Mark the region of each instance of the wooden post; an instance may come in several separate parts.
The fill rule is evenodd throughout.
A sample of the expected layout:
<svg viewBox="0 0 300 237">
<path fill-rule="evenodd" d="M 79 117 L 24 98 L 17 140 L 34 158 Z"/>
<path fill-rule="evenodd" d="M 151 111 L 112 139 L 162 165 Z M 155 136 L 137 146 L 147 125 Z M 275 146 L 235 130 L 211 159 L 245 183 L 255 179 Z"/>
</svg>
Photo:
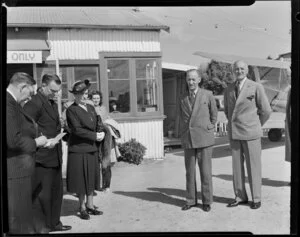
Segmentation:
<svg viewBox="0 0 300 237">
<path fill-rule="evenodd" d="M 62 94 L 62 90 L 60 90 L 60 93 L 59 91 L 57 101 L 58 107 L 58 111 L 60 118 L 62 115 L 62 105 L 61 100 Z M 58 59 L 54 60 L 56 61 L 56 76 L 57 74 L 62 81 L 62 79 L 59 70 L 59 61 Z"/>
</svg>

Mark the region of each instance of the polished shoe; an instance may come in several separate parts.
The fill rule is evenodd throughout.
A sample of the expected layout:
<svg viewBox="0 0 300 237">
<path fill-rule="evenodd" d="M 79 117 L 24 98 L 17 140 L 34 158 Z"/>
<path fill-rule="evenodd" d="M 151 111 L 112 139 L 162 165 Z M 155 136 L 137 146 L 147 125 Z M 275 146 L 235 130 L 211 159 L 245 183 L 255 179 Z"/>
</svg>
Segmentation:
<svg viewBox="0 0 300 237">
<path fill-rule="evenodd" d="M 79 216 L 81 219 L 88 220 L 90 219 L 90 217 L 87 211 L 86 210 L 82 210 L 81 212 L 80 210 L 80 215 Z"/>
<path fill-rule="evenodd" d="M 88 214 L 95 215 L 103 215 L 103 212 L 101 211 L 99 211 L 95 209 L 89 208 L 87 206 L 86 210 Z"/>
<path fill-rule="evenodd" d="M 253 209 L 257 209 L 261 207 L 261 202 L 252 202 L 250 208 Z"/>
<path fill-rule="evenodd" d="M 58 226 L 57 226 L 50 230 L 50 232 L 61 231 L 67 231 L 72 229 L 72 227 L 67 225 L 60 225 Z"/>
<path fill-rule="evenodd" d="M 203 211 L 208 212 L 211 210 L 211 206 L 208 204 L 203 204 Z"/>
<path fill-rule="evenodd" d="M 235 207 L 242 204 L 247 204 L 248 203 L 247 199 L 246 201 L 236 201 L 236 200 L 232 202 L 227 205 L 227 207 Z"/>
<path fill-rule="evenodd" d="M 187 205 L 185 205 L 180 209 L 184 211 L 187 210 L 188 210 L 193 207 L 197 206 L 197 204 L 191 205 L 185 204 Z"/>
</svg>

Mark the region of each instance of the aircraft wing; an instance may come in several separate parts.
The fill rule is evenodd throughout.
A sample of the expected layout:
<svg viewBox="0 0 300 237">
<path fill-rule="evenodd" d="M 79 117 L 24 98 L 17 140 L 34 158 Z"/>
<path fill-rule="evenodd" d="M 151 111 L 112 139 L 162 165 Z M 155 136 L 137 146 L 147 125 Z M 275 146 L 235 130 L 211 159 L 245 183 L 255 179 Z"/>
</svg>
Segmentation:
<svg viewBox="0 0 300 237">
<path fill-rule="evenodd" d="M 248 65 L 265 67 L 284 68 L 290 68 L 290 63 L 285 61 L 273 60 L 256 58 L 250 57 L 246 57 L 234 55 L 220 54 L 211 53 L 199 51 L 197 51 L 193 53 L 193 55 L 197 55 L 202 57 L 211 59 L 216 61 L 233 64 L 236 60 L 241 60 L 245 61 Z"/>
</svg>

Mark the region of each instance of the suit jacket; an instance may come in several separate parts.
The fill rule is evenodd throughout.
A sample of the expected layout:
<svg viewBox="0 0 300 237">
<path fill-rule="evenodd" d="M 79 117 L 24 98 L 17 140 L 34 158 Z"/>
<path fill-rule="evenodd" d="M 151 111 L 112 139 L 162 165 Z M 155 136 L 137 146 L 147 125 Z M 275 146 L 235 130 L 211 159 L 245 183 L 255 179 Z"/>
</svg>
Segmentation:
<svg viewBox="0 0 300 237">
<path fill-rule="evenodd" d="M 82 108 L 74 102 L 73 104 L 68 107 L 66 112 L 67 122 L 70 129 L 69 145 L 68 150 L 70 152 L 86 153 L 87 152 L 97 152 L 96 139 L 97 115 L 93 105 L 87 104 L 87 111 Z"/>
<path fill-rule="evenodd" d="M 7 145 L 7 175 L 8 179 L 15 178 L 19 178 L 28 176 L 32 175 L 33 170 L 34 166 L 34 160 L 33 156 L 36 151 L 36 145 L 35 138 L 36 134 L 35 127 L 33 123 L 31 118 L 24 112 L 22 108 L 7 91 L 6 129 Z"/>
<path fill-rule="evenodd" d="M 195 102 L 193 107 L 190 105 L 188 93 L 184 94 L 180 99 L 180 130 L 181 140 L 183 148 L 200 148 L 210 146 L 214 144 L 214 129 L 217 118 L 218 111 L 216 105 L 212 92 L 204 89 L 199 88 L 195 97 Z"/>
<path fill-rule="evenodd" d="M 230 84 L 226 89 L 224 95 L 224 111 L 226 116 L 228 120 L 228 124 L 229 136 L 231 139 L 242 140 L 250 140 L 259 138 L 263 135 L 262 128 L 263 124 L 267 121 L 272 111 L 267 97 L 264 90 L 263 86 L 261 84 L 248 79 L 246 79 L 242 89 L 237 99 L 236 97 L 235 90 L 235 83 Z"/>
<path fill-rule="evenodd" d="M 38 130 L 39 134 L 42 134 L 48 138 L 53 138 L 57 136 L 61 131 L 61 126 L 58 112 L 58 108 L 56 103 L 50 104 L 49 100 L 40 92 L 37 92 L 37 94 L 33 96 L 31 100 L 24 105 L 24 109 L 34 120 L 38 125 Z M 36 154 L 36 162 L 45 167 L 57 167 L 61 165 L 62 161 L 62 146 L 60 141 L 55 147 L 51 149 L 47 148 L 42 148 L 44 147 L 39 148 Z"/>
</svg>

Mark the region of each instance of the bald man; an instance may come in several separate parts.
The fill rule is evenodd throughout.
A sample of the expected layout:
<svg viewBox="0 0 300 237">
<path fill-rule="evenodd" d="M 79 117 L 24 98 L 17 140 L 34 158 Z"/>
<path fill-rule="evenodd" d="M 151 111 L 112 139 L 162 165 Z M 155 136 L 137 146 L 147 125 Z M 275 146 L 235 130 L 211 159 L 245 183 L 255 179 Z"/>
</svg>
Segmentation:
<svg viewBox="0 0 300 237">
<path fill-rule="evenodd" d="M 241 204 L 248 204 L 248 199 L 245 187 L 245 181 L 244 162 L 246 161 L 247 172 L 252 196 L 252 202 L 250 206 L 253 209 L 258 209 L 261 205 L 261 185 L 262 181 L 261 160 L 261 146 L 262 126 L 268 119 L 271 113 L 271 108 L 263 87 L 262 85 L 247 78 L 248 66 L 244 61 L 236 61 L 234 64 L 234 73 L 236 77 L 236 82 L 229 85 L 226 89 L 224 95 L 224 111 L 228 121 L 228 132 L 232 154 L 233 184 L 235 196 L 235 200 L 227 205 L 229 207 L 235 207 Z"/>
</svg>

